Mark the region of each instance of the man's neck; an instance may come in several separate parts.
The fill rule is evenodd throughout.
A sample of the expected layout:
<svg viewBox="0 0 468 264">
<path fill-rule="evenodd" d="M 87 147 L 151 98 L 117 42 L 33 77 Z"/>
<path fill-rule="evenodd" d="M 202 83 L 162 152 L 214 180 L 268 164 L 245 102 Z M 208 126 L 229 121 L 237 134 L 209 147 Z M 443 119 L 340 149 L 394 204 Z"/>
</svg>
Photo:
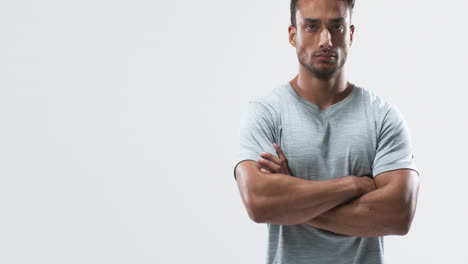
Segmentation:
<svg viewBox="0 0 468 264">
<path fill-rule="evenodd" d="M 323 110 L 340 101 L 344 99 L 352 90 L 352 85 L 346 81 L 344 74 L 341 72 L 337 74 L 333 77 L 327 80 L 322 80 L 310 75 L 306 73 L 302 74 L 301 75 L 301 71 L 294 79 L 290 81 L 291 85 L 295 90 L 302 98 L 311 102 L 318 106 Z"/>
</svg>

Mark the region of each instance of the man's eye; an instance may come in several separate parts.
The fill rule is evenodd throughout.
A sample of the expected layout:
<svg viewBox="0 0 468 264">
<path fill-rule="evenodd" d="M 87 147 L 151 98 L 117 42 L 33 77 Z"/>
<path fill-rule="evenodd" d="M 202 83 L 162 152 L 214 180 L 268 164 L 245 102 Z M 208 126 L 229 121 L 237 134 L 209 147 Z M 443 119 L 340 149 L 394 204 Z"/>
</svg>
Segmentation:
<svg viewBox="0 0 468 264">
<path fill-rule="evenodd" d="M 307 24 L 306 29 L 310 31 L 314 31 L 317 30 L 318 26 L 317 28 L 317 25 L 308 25 Z"/>
<path fill-rule="evenodd" d="M 334 25 L 333 28 L 333 30 L 337 31 L 341 31 L 345 28 L 344 27 L 343 25 Z"/>
</svg>

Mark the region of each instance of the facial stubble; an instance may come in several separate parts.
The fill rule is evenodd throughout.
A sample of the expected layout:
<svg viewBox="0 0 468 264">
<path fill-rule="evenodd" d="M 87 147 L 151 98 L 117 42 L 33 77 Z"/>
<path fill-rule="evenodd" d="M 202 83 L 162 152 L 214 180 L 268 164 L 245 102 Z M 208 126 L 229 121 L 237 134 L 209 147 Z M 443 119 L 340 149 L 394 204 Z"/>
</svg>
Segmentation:
<svg viewBox="0 0 468 264">
<path fill-rule="evenodd" d="M 308 55 L 304 50 L 300 50 L 298 55 L 298 59 L 300 64 L 308 70 L 311 74 L 319 79 L 324 80 L 328 80 L 332 78 L 339 70 L 341 70 L 346 61 L 346 55 L 345 53 L 341 59 L 337 56 L 338 57 L 334 57 L 339 61 L 335 62 L 332 62 L 336 65 L 333 67 L 320 67 L 323 69 L 319 69 L 319 68 L 314 66 L 314 62 L 313 61 L 314 57 L 312 55 Z M 317 62 L 320 63 L 326 64 L 330 64 L 332 63 L 321 62 Z M 309 61 L 309 63 L 306 62 Z"/>
</svg>

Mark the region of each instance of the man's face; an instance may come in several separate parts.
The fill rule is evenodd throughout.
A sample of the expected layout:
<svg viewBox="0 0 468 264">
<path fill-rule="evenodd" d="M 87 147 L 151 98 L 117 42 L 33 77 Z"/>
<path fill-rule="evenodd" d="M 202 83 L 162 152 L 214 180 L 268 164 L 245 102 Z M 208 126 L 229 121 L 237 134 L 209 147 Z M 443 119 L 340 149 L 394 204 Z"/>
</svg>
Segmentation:
<svg viewBox="0 0 468 264">
<path fill-rule="evenodd" d="M 292 45 L 296 47 L 299 62 L 303 66 L 317 78 L 328 80 L 341 70 L 346 61 L 348 50 L 351 44 L 354 31 L 354 27 L 350 25 L 350 13 L 346 1 L 342 0 L 299 0 L 296 15 L 296 27 L 289 26 L 289 40 Z"/>
</svg>

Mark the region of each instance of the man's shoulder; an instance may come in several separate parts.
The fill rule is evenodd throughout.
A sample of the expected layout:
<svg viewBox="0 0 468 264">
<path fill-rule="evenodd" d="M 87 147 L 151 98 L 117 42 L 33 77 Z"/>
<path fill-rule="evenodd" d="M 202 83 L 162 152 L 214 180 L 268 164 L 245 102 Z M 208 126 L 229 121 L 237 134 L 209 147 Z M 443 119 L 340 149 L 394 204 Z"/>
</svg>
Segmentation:
<svg viewBox="0 0 468 264">
<path fill-rule="evenodd" d="M 384 113 L 388 111 L 392 106 L 389 102 L 385 100 L 380 96 L 378 95 L 373 91 L 363 87 L 357 86 L 356 85 L 358 95 L 359 95 L 360 100 L 365 107 L 369 108 L 376 112 Z"/>
<path fill-rule="evenodd" d="M 256 97 L 250 99 L 249 102 L 250 105 L 255 105 L 257 109 L 258 108 L 262 108 L 266 111 L 267 111 L 273 115 L 276 115 L 281 108 L 281 105 L 285 103 L 286 98 L 287 94 L 285 90 L 286 89 L 285 84 L 279 84 L 274 87 L 270 92 L 265 95 Z"/>
</svg>

